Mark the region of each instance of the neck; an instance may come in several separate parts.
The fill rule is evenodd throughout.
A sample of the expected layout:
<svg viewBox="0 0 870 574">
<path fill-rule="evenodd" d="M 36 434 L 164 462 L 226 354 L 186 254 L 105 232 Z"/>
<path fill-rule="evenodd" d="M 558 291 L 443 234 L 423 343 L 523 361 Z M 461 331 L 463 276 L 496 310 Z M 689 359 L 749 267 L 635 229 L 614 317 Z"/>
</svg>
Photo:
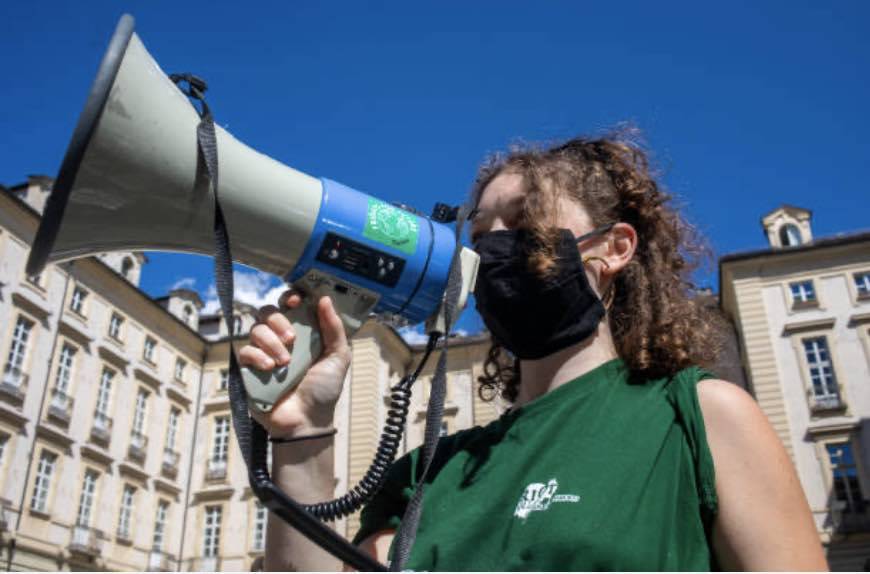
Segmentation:
<svg viewBox="0 0 870 574">
<path fill-rule="evenodd" d="M 520 361 L 521 382 L 518 396 L 513 407 L 519 407 L 588 372 L 608 361 L 618 357 L 609 325 L 605 320 L 599 324 L 597 331 L 588 339 L 540 359 Z"/>
</svg>

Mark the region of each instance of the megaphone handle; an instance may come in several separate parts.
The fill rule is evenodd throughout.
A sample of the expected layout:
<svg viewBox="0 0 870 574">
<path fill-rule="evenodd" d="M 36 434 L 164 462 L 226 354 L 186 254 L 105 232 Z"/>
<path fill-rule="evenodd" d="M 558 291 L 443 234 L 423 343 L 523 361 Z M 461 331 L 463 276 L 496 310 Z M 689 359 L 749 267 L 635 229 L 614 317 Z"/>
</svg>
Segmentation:
<svg viewBox="0 0 870 574">
<path fill-rule="evenodd" d="M 302 303 L 297 307 L 285 310 L 284 314 L 293 326 L 295 337 L 289 364 L 270 371 L 262 371 L 246 367 L 241 369 L 242 381 L 248 394 L 250 406 L 262 412 L 269 412 L 277 400 L 297 386 L 314 360 L 321 356 L 322 344 L 316 307 L 321 297 L 327 295 L 331 297 L 334 306 L 343 323 L 348 337 L 357 331 L 378 300 L 378 295 L 370 291 L 347 285 L 332 277 L 312 271 L 294 284 L 294 288 L 303 294 Z"/>
</svg>

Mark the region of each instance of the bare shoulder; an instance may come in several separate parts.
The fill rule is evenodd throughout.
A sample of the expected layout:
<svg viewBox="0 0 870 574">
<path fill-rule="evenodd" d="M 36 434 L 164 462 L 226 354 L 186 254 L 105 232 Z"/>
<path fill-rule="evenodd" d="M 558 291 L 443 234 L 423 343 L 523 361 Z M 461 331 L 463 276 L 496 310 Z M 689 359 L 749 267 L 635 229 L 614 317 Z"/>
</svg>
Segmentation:
<svg viewBox="0 0 870 574">
<path fill-rule="evenodd" d="M 826 570 L 827 566 L 808 505 L 790 457 L 775 431 L 754 399 L 744 389 L 726 381 L 710 379 L 698 382 L 697 391 L 708 442 L 714 463 L 719 511 L 713 529 L 713 544 L 720 566 L 727 570 Z"/>
<path fill-rule="evenodd" d="M 739 425 L 753 425 L 769 426 L 766 418 L 756 402 L 745 390 L 733 383 L 717 379 L 704 379 L 697 384 L 697 391 L 699 403 L 703 413 L 708 432 L 722 426 Z"/>
</svg>

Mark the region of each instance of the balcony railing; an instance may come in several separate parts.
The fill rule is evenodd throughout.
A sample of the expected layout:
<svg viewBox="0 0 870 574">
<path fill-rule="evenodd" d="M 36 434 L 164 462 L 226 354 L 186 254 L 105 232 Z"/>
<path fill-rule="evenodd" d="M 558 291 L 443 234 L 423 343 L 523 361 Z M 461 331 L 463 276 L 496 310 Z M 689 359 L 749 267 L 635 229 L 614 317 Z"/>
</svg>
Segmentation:
<svg viewBox="0 0 870 574">
<path fill-rule="evenodd" d="M 49 416 L 62 422 L 67 425 L 70 421 L 74 399 L 61 390 L 55 388 L 52 392 L 52 396 L 48 412 Z"/>
<path fill-rule="evenodd" d="M 99 531 L 93 528 L 87 526 L 73 525 L 70 546 L 70 551 L 95 556 L 99 555 L 101 551 L 101 539 Z"/>
<path fill-rule="evenodd" d="M 112 418 L 104 413 L 97 411 L 94 415 L 93 425 L 91 431 L 91 438 L 100 442 L 106 443 L 110 442 L 113 423 Z"/>
<path fill-rule="evenodd" d="M 163 454 L 162 471 L 166 476 L 174 477 L 177 475 L 179 458 L 179 453 L 169 448 L 165 448 Z"/>
<path fill-rule="evenodd" d="M 205 478 L 208 480 L 221 480 L 226 478 L 227 474 L 227 460 L 209 459 Z"/>
<path fill-rule="evenodd" d="M 215 556 L 204 556 L 199 559 L 198 571 L 207 572 L 214 572 L 218 571 L 219 561 L 219 557 Z"/>
<path fill-rule="evenodd" d="M 23 401 L 26 391 L 29 377 L 18 368 L 10 364 L 6 364 L 3 371 L 2 378 L 0 378 L 0 394 L 6 398 L 19 403 Z"/>
<path fill-rule="evenodd" d="M 818 395 L 812 394 L 810 396 L 811 408 L 813 412 L 835 411 L 842 410 L 846 408 L 845 402 L 842 399 L 839 394 Z"/>
<path fill-rule="evenodd" d="M 141 433 L 134 430 L 131 435 L 131 439 L 128 451 L 130 457 L 138 461 L 144 460 L 148 441 L 148 437 Z"/>
<path fill-rule="evenodd" d="M 167 572 L 173 570 L 171 563 L 173 559 L 170 555 L 159 550 L 153 550 L 149 553 L 148 562 L 148 571 L 160 571 Z"/>
<path fill-rule="evenodd" d="M 836 532 L 843 533 L 870 532 L 870 517 L 867 512 L 870 507 L 865 500 L 855 500 L 850 504 L 842 500 L 834 500 L 831 504 L 831 519 L 833 528 Z"/>
</svg>

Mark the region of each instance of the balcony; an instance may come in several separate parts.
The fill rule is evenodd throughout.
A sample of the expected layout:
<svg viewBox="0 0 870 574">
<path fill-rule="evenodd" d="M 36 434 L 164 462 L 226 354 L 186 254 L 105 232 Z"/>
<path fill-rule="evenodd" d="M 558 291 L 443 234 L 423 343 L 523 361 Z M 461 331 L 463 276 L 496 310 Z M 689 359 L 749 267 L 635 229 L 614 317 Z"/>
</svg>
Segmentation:
<svg viewBox="0 0 870 574">
<path fill-rule="evenodd" d="M 99 556 L 101 552 L 101 539 L 100 532 L 92 527 L 76 525 L 72 527 L 72 533 L 69 548 L 70 552 L 92 556 Z"/>
<path fill-rule="evenodd" d="M 53 419 L 65 425 L 69 424 L 74 403 L 74 399 L 59 389 L 53 389 L 52 396 L 48 410 L 48 416 Z"/>
<path fill-rule="evenodd" d="M 141 433 L 134 430 L 131 435 L 131 439 L 128 450 L 129 457 L 141 463 L 145 459 L 148 440 L 148 437 Z"/>
<path fill-rule="evenodd" d="M 208 462 L 206 474 L 206 480 L 213 481 L 226 479 L 227 473 L 227 460 L 210 459 Z"/>
<path fill-rule="evenodd" d="M 98 411 L 95 412 L 93 424 L 91 431 L 91 438 L 97 442 L 107 444 L 110 442 L 113 423 L 112 418 Z"/>
<path fill-rule="evenodd" d="M 866 513 L 867 505 L 865 501 L 858 501 L 850 508 L 845 501 L 835 500 L 831 506 L 831 520 L 834 531 L 843 534 L 865 532 L 870 532 L 870 516 Z"/>
<path fill-rule="evenodd" d="M 153 571 L 168 572 L 174 570 L 171 563 L 174 559 L 168 554 L 156 549 L 149 552 L 147 571 Z"/>
<path fill-rule="evenodd" d="M 177 474 L 178 470 L 179 457 L 179 453 L 167 447 L 164 449 L 162 465 L 162 473 L 167 476 L 174 478 Z"/>
<path fill-rule="evenodd" d="M 20 405 L 23 401 L 25 396 L 29 377 L 17 367 L 7 364 L 4 368 L 2 376 L 0 379 L 0 396 L 6 400 Z"/>
<path fill-rule="evenodd" d="M 217 572 L 219 568 L 219 557 L 215 556 L 204 556 L 199 559 L 198 570 L 204 572 Z"/>
<path fill-rule="evenodd" d="M 809 399 L 810 403 L 810 407 L 813 414 L 836 413 L 843 412 L 846 408 L 846 404 L 842 399 L 839 394 L 817 395 L 811 393 Z"/>
</svg>

